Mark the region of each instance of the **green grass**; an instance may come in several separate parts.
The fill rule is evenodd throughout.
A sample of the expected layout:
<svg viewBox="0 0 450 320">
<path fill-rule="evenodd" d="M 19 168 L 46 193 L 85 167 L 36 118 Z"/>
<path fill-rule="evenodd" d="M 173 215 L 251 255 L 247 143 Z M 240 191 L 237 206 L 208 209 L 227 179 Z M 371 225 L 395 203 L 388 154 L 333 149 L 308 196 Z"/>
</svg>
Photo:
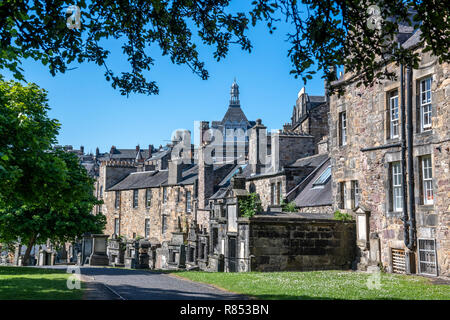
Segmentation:
<svg viewBox="0 0 450 320">
<path fill-rule="evenodd" d="M 81 289 L 68 289 L 67 284 L 67 280 L 70 275 L 63 270 L 44 269 L 23 267 L 0 267 L 0 300 L 23 300 L 56 300 L 81 299 L 83 294 L 83 283 L 81 283 Z"/>
<path fill-rule="evenodd" d="M 351 300 L 360 299 L 435 299 L 450 300 L 450 285 L 433 285 L 429 279 L 417 276 L 410 276 L 384 273 L 380 273 L 380 289 L 369 289 L 367 283 L 371 283 L 371 274 L 359 272 L 343 271 L 290 272 L 261 273 L 257 272 L 243 273 L 214 273 L 191 271 L 187 272 L 177 272 L 173 274 L 195 281 L 211 284 L 227 290 L 261 299 L 346 299 Z"/>
</svg>

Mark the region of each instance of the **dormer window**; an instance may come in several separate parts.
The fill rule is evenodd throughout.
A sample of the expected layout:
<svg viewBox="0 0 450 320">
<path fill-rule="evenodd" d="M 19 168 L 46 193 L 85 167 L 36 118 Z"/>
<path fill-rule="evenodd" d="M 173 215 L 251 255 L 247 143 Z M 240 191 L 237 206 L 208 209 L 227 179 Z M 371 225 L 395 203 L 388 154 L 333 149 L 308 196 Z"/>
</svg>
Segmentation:
<svg viewBox="0 0 450 320">
<path fill-rule="evenodd" d="M 322 186 L 323 186 L 327 183 L 331 176 L 331 166 L 328 166 L 316 180 L 313 184 L 313 187 Z"/>
</svg>

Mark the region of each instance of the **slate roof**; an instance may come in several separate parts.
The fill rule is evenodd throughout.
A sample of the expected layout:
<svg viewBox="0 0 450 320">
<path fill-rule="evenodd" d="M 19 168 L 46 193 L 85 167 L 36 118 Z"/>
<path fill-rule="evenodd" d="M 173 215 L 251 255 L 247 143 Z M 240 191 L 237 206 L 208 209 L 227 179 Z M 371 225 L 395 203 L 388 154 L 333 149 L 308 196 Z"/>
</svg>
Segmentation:
<svg viewBox="0 0 450 320">
<path fill-rule="evenodd" d="M 332 205 L 331 178 L 322 186 L 314 186 L 313 184 L 328 167 L 331 163 L 330 158 L 319 167 L 313 172 L 309 179 L 309 181 L 306 185 L 297 195 L 294 200 L 296 206 L 301 207 L 312 207 L 317 206 Z"/>
<path fill-rule="evenodd" d="M 421 30 L 417 30 L 414 34 L 405 41 L 402 45 L 405 48 L 410 48 L 415 46 L 419 43 L 422 32 Z"/>
<path fill-rule="evenodd" d="M 111 187 L 108 191 L 114 191 L 127 190 L 148 188 L 153 187 L 157 187 L 161 185 L 167 181 L 168 177 L 168 170 L 163 170 L 157 171 L 134 172 L 125 177 L 125 178 L 115 185 Z"/>
<path fill-rule="evenodd" d="M 223 187 L 219 188 L 215 194 L 208 199 L 212 199 L 211 200 L 217 199 L 224 198 L 227 192 L 231 187 L 229 186 L 225 187 Z"/>
<path fill-rule="evenodd" d="M 242 168 L 244 175 L 244 171 L 250 173 L 250 167 L 249 167 L 246 162 L 245 164 L 239 164 L 234 167 L 222 180 L 218 185 L 220 187 L 225 187 L 229 185 L 232 177 L 239 172 L 239 168 Z"/>
<path fill-rule="evenodd" d="M 106 153 L 100 157 L 99 158 L 100 161 L 116 160 L 121 159 L 125 159 L 134 160 L 136 159 L 138 154 L 137 153 L 136 149 L 114 149 L 114 153 Z M 147 159 L 149 155 L 149 153 L 148 149 L 140 149 L 141 156 L 143 159 Z"/>
<path fill-rule="evenodd" d="M 307 95 L 307 110 L 309 110 L 313 109 L 318 106 L 321 105 L 326 102 L 326 97 L 324 96 L 315 96 Z"/>
<path fill-rule="evenodd" d="M 316 167 L 322 163 L 328 158 L 328 154 L 318 154 L 311 156 L 297 159 L 294 163 L 291 164 L 287 167 L 302 167 L 307 166 Z"/>
<path fill-rule="evenodd" d="M 164 170 L 156 170 L 140 172 L 134 172 L 125 177 L 125 178 L 107 190 L 110 191 L 140 189 L 164 186 L 168 186 L 168 169 Z M 198 178 L 198 165 L 191 165 L 183 170 L 181 181 L 176 185 L 193 185 Z M 214 164 L 213 169 L 216 174 L 220 174 L 224 171 L 226 175 L 230 174 L 226 167 L 229 164 Z M 222 180 L 224 178 L 218 177 Z"/>
<path fill-rule="evenodd" d="M 156 160 L 160 159 L 167 155 L 172 151 L 170 150 L 172 149 L 168 148 L 167 149 L 155 152 L 156 153 L 152 153 L 152 156 L 150 158 L 146 158 L 146 160 L 151 160 L 149 161 Z"/>
<path fill-rule="evenodd" d="M 243 121 L 248 123 L 248 120 L 241 108 L 242 107 L 238 106 L 230 105 L 222 120 L 222 124 L 225 124 L 226 121 L 241 123 Z"/>
</svg>

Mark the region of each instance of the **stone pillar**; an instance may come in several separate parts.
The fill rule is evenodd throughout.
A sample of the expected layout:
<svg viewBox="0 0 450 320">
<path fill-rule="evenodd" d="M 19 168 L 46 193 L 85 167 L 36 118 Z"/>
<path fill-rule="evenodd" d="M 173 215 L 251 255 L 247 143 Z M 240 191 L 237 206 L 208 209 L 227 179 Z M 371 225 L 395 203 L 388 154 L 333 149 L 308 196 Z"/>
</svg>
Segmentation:
<svg viewBox="0 0 450 320">
<path fill-rule="evenodd" d="M 170 185 L 174 185 L 179 183 L 181 179 L 182 175 L 182 167 L 181 158 L 177 158 L 179 159 L 173 159 L 168 161 L 168 184 Z"/>
<path fill-rule="evenodd" d="M 213 163 L 207 163 L 206 158 L 206 154 L 208 146 L 207 144 L 199 146 L 198 159 L 198 209 L 204 209 L 208 198 L 213 195 L 214 187 L 214 180 Z"/>
<path fill-rule="evenodd" d="M 266 165 L 267 149 L 267 129 L 262 123 L 261 119 L 257 119 L 254 127 L 250 129 L 249 146 L 249 163 L 251 167 L 251 174 L 258 174 L 262 172 L 262 167 Z"/>
</svg>

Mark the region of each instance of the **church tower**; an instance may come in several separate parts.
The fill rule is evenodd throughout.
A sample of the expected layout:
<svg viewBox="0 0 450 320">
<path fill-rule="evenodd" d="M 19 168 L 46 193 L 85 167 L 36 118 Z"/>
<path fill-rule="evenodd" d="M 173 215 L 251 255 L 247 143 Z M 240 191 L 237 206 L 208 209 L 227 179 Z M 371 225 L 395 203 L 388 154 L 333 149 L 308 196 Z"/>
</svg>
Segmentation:
<svg viewBox="0 0 450 320">
<path fill-rule="evenodd" d="M 230 94 L 230 108 L 231 106 L 235 106 L 239 107 L 240 106 L 239 95 L 239 87 L 237 83 L 235 78 L 234 81 L 231 87 Z"/>
</svg>

